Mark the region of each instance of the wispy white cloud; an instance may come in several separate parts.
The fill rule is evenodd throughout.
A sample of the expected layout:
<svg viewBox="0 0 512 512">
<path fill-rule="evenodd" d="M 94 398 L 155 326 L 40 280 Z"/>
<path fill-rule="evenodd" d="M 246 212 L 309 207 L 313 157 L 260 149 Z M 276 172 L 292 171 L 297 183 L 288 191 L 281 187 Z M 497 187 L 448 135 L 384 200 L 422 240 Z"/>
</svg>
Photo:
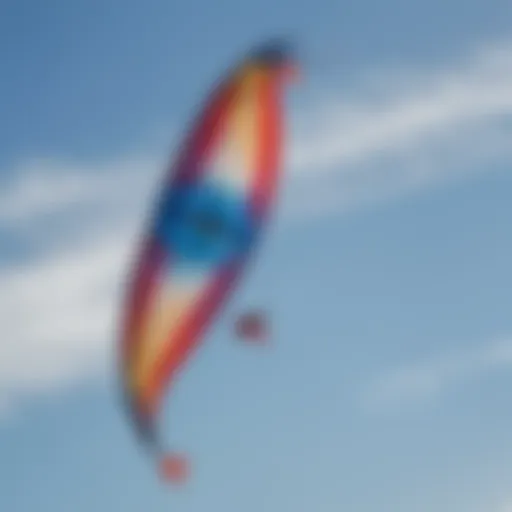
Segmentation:
<svg viewBox="0 0 512 512">
<path fill-rule="evenodd" d="M 305 178 L 295 185 L 303 190 L 297 214 L 321 215 L 364 205 L 413 191 L 437 183 L 487 171 L 490 163 L 496 164 L 512 158 L 512 44 L 505 42 L 499 45 L 479 48 L 462 63 L 439 71 L 418 71 L 406 73 L 403 69 L 394 80 L 393 73 L 370 76 L 375 84 L 385 83 L 384 92 L 374 91 L 371 100 L 357 95 L 333 98 L 314 113 L 305 116 L 289 155 L 291 171 Z"/>
<path fill-rule="evenodd" d="M 110 360 L 109 355 L 116 332 L 117 307 L 122 289 L 125 268 L 130 262 L 129 247 L 134 238 L 128 233 L 120 233 L 116 236 L 100 237 L 91 241 L 87 240 L 70 250 L 49 255 L 35 265 L 13 269 L 7 269 L 0 273 L 0 308 L 2 323 L 2 342 L 0 346 L 0 397 L 5 409 L 16 400 L 36 393 L 45 393 L 96 375 L 104 370 Z"/>
<path fill-rule="evenodd" d="M 501 339 L 471 349 L 451 353 L 429 360 L 422 359 L 418 362 L 408 364 L 390 371 L 373 381 L 363 394 L 363 402 L 365 406 L 375 410 L 403 404 L 437 397 L 442 392 L 461 385 L 469 380 L 484 376 L 491 371 L 502 368 L 508 368 L 512 366 L 512 339 Z"/>
<path fill-rule="evenodd" d="M 0 316 L 3 340 L 0 346 L 0 402 L 16 401 L 19 397 L 48 391 L 93 375 L 105 362 L 112 347 L 120 282 L 124 274 L 134 232 L 140 227 L 151 193 L 168 157 L 163 150 L 161 155 L 135 158 L 130 156 L 102 165 L 81 166 L 64 162 L 34 161 L 13 171 L 14 178 L 4 185 L 0 203 L 0 229 L 44 237 L 54 229 L 48 218 L 66 219 L 73 227 L 59 244 L 47 244 L 42 252 L 26 264 L 0 269 Z M 481 164 L 511 157 L 510 130 L 503 121 L 512 113 L 512 44 L 505 43 L 491 48 L 485 48 L 468 57 L 462 65 L 439 71 L 399 71 L 400 81 L 379 76 L 373 80 L 386 85 L 377 100 L 367 98 L 364 94 L 331 100 L 298 119 L 299 128 L 294 135 L 288 157 L 290 178 L 286 186 L 283 218 L 299 220 L 303 218 L 360 206 L 412 190 L 440 180 L 463 176 L 487 167 Z M 426 389 L 440 385 L 427 370 L 422 370 L 416 387 Z M 452 375 L 455 370 L 442 367 L 441 374 Z"/>
<path fill-rule="evenodd" d="M 377 83 L 388 83 L 384 94 L 377 91 L 374 100 L 361 102 L 357 96 L 348 100 L 338 98 L 325 107 L 325 112 L 317 116 L 316 129 L 311 131 L 307 145 L 296 149 L 295 164 L 305 168 L 328 166 L 334 161 L 342 160 L 346 162 L 368 158 L 369 153 L 384 151 L 408 150 L 415 141 L 440 132 L 449 133 L 454 127 L 473 122 L 481 122 L 482 118 L 510 112 L 512 105 L 510 82 L 512 78 L 512 66 L 510 59 L 512 44 L 505 44 L 477 52 L 463 64 L 436 72 L 417 72 L 409 75 L 399 74 L 403 82 L 392 81 L 393 89 L 389 84 L 391 79 L 382 73 L 371 78 Z M 412 77 L 415 87 L 406 87 Z"/>
<path fill-rule="evenodd" d="M 0 198 L 0 228 L 17 227 L 31 227 L 33 223 L 52 215 L 79 211 L 84 208 L 91 210 L 94 207 L 109 205 L 120 206 L 131 196 L 126 194 L 126 190 L 137 190 L 139 196 L 148 190 L 149 185 L 163 166 L 156 158 L 127 156 L 122 159 L 101 165 L 79 165 L 75 163 L 56 160 L 31 160 L 10 173 L 11 177 L 3 186 Z"/>
</svg>

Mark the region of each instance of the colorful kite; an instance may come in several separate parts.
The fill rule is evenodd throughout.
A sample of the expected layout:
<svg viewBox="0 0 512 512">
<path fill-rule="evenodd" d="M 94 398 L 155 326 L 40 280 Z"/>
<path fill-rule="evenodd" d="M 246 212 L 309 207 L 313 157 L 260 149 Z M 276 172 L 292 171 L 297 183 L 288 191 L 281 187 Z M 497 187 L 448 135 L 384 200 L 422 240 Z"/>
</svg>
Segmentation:
<svg viewBox="0 0 512 512">
<path fill-rule="evenodd" d="M 163 476 L 170 481 L 181 481 L 187 474 L 186 459 L 176 454 L 168 454 L 161 445 L 156 425 L 165 392 L 187 357 L 200 341 L 240 276 L 264 224 L 276 195 L 282 155 L 283 90 L 293 66 L 285 47 L 280 44 L 268 44 L 252 53 L 229 73 L 212 94 L 182 147 L 168 177 L 144 242 L 128 293 L 120 352 L 120 364 L 124 397 L 139 436 L 157 460 Z M 235 328 L 240 336 L 255 340 L 266 335 L 262 316 L 253 314 L 241 318 Z"/>
</svg>

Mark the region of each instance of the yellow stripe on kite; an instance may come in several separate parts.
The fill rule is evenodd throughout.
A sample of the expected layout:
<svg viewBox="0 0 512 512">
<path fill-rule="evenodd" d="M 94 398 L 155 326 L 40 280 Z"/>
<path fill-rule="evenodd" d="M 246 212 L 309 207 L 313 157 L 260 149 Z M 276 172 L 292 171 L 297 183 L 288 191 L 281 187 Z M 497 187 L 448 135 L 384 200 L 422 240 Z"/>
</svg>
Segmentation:
<svg viewBox="0 0 512 512">
<path fill-rule="evenodd" d="M 210 178 L 236 188 L 245 193 L 251 186 L 255 168 L 256 157 L 258 146 L 258 111 L 260 107 L 258 93 L 262 77 L 260 72 L 253 70 L 249 70 L 241 77 L 237 97 L 228 116 L 226 131 L 222 142 L 217 152 Z"/>
<path fill-rule="evenodd" d="M 203 283 L 197 281 L 192 283 L 182 283 L 177 282 L 170 284 L 168 288 L 163 287 L 161 292 L 156 296 L 145 322 L 140 331 L 140 337 L 138 341 L 139 348 L 137 358 L 133 361 L 132 374 L 133 383 L 138 390 L 143 387 L 163 351 L 167 351 L 170 343 L 174 342 L 173 333 L 178 331 L 179 327 L 193 311 L 203 289 Z"/>
</svg>

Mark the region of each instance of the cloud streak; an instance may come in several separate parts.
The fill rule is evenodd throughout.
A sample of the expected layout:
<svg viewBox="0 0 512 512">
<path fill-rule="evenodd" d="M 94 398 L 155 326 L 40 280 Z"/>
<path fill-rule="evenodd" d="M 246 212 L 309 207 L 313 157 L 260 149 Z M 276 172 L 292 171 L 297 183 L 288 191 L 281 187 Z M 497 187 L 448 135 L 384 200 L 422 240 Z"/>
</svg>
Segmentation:
<svg viewBox="0 0 512 512">
<path fill-rule="evenodd" d="M 14 270 L 4 270 L 0 275 L 0 308 L 2 321 L 3 341 L 0 345 L 0 401 L 5 408 L 18 399 L 37 393 L 47 393 L 68 385 L 96 376 L 105 370 L 110 358 L 111 341 L 115 339 L 117 311 L 124 275 L 123 269 L 129 264 L 129 244 L 131 237 L 127 234 L 99 238 L 62 253 L 49 255 L 33 267 Z"/>
<path fill-rule="evenodd" d="M 510 141 L 512 134 L 512 43 L 504 43 L 494 46 L 484 46 L 476 51 L 461 64 L 441 71 L 400 73 L 400 82 L 382 74 L 372 77 L 373 83 L 387 83 L 386 92 L 377 91 L 371 101 L 357 96 L 347 99 L 333 99 L 315 115 L 306 116 L 289 156 L 290 168 L 294 174 L 302 176 L 303 197 L 298 202 L 303 213 L 322 215 L 363 206 L 442 182 L 489 170 L 489 163 L 508 161 L 512 156 Z M 312 185 L 318 193 L 308 195 Z M 306 176 L 314 176 L 314 180 L 308 180 Z"/>
<path fill-rule="evenodd" d="M 508 368 L 512 366 L 512 338 L 497 340 L 469 350 L 449 354 L 430 360 L 423 360 L 392 370 L 375 380 L 363 394 L 363 403 L 372 409 L 386 409 L 390 407 L 437 397 L 443 391 L 455 387 L 468 380 L 484 376 L 490 372 L 502 368 Z"/>
<path fill-rule="evenodd" d="M 0 315 L 3 341 L 0 345 L 0 403 L 18 403 L 21 398 L 49 392 L 93 376 L 105 366 L 113 340 L 120 285 L 137 231 L 154 187 L 168 158 L 163 155 L 124 158 L 103 165 L 79 166 L 62 162 L 34 161 L 13 171 L 0 197 L 0 231 L 13 233 L 20 237 L 40 236 L 59 243 L 48 242 L 28 264 L 0 268 Z M 290 176 L 286 189 L 282 212 L 284 221 L 296 221 L 362 206 L 448 179 L 454 179 L 487 168 L 481 164 L 511 158 L 510 130 L 505 122 L 512 112 L 512 44 L 505 43 L 491 48 L 480 49 L 459 66 L 447 70 L 400 73 L 400 85 L 387 77 L 374 77 L 375 82 L 389 85 L 376 100 L 360 95 L 331 100 L 300 116 L 287 159 Z M 390 388 L 400 390 L 400 382 L 419 379 L 416 388 L 429 390 L 462 371 L 458 365 L 441 366 L 400 376 Z M 50 228 L 52 216 L 70 223 L 66 237 Z"/>
</svg>

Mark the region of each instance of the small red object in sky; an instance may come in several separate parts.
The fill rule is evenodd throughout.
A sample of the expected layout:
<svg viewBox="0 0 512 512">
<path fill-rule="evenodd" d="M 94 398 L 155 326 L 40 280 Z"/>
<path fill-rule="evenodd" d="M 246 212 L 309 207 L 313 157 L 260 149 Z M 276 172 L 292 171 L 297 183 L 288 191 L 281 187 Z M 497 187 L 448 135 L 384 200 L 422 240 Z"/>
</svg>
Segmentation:
<svg viewBox="0 0 512 512">
<path fill-rule="evenodd" d="M 251 312 L 241 315 L 237 320 L 235 326 L 236 335 L 242 340 L 252 342 L 265 342 L 267 338 L 267 323 L 264 315 L 256 312 Z"/>
<path fill-rule="evenodd" d="M 167 482 L 171 482 L 175 484 L 183 484 L 187 479 L 189 471 L 188 462 L 186 458 L 178 455 L 164 455 L 160 462 L 160 473 L 163 479 Z"/>
</svg>

